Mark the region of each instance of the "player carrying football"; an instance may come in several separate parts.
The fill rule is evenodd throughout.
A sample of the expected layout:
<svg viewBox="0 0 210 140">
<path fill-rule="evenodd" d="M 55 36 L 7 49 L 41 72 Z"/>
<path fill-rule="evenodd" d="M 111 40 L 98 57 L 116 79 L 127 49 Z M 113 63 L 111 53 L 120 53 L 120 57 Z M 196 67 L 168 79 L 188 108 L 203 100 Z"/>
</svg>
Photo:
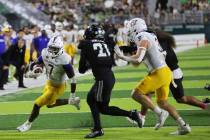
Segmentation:
<svg viewBox="0 0 210 140">
<path fill-rule="evenodd" d="M 51 107 L 59 106 L 69 104 L 73 105 L 79 109 L 79 105 L 80 101 L 79 97 L 75 97 L 76 84 L 75 77 L 74 79 L 75 74 L 72 66 L 70 63 L 71 60 L 69 56 L 63 50 L 63 42 L 62 38 L 58 36 L 53 36 L 50 40 L 47 48 L 43 49 L 41 56 L 34 62 L 31 64 L 30 69 L 32 72 L 35 65 L 39 64 L 43 64 L 46 69 L 47 79 L 45 87 L 42 95 L 36 99 L 31 114 L 26 122 L 17 128 L 18 131 L 23 132 L 28 131 L 31 127 L 33 121 L 38 117 L 39 113 L 41 107 L 45 105 L 50 108 Z M 68 99 L 58 99 L 58 96 L 59 97 L 64 93 L 66 85 L 66 75 L 70 78 L 72 79 L 71 86 L 71 97 Z"/>
<path fill-rule="evenodd" d="M 179 130 L 184 134 L 190 133 L 191 129 L 180 116 L 177 112 L 176 109 L 167 102 L 169 91 L 169 87 L 172 80 L 172 74 L 169 68 L 166 64 L 164 56 L 161 52 L 162 50 L 159 45 L 159 43 L 155 34 L 147 32 L 147 26 L 144 20 L 139 18 L 134 18 L 128 22 L 127 27 L 128 36 L 131 41 L 135 42 L 138 48 L 136 54 L 131 56 L 125 56 L 116 46 L 115 51 L 120 58 L 133 63 L 139 63 L 143 62 L 147 66 L 149 73 L 135 88 L 132 93 L 132 98 L 144 106 L 152 110 L 156 114 L 158 118 L 157 123 L 155 126 L 155 131 L 162 127 L 164 123 L 168 116 L 168 112 L 175 119 L 179 126 Z M 157 99 L 158 106 L 155 106 L 151 100 L 151 99 L 146 96 L 155 90 Z M 161 107 L 162 109 L 158 108 Z"/>
<path fill-rule="evenodd" d="M 92 72 L 95 78 L 95 82 L 88 94 L 87 97 L 87 102 L 90 108 L 94 122 L 94 127 L 91 133 L 85 136 L 85 138 L 92 138 L 96 137 L 101 136 L 104 134 L 102 130 L 102 128 L 100 120 L 100 113 L 108 115 L 119 116 L 123 116 L 130 117 L 131 119 L 136 121 L 139 125 L 140 126 L 141 121 L 137 112 L 135 111 L 126 111 L 114 106 L 109 106 L 110 99 L 112 90 L 114 86 L 115 82 L 115 78 L 113 73 L 112 68 L 113 61 L 109 50 L 106 43 L 104 41 L 104 30 L 98 26 L 96 25 L 91 25 L 90 27 L 86 29 L 84 36 L 85 40 L 81 41 L 78 47 L 80 50 L 81 48 L 81 53 L 79 65 L 79 72 L 81 73 L 85 73 L 90 67 L 92 70 Z"/>
</svg>

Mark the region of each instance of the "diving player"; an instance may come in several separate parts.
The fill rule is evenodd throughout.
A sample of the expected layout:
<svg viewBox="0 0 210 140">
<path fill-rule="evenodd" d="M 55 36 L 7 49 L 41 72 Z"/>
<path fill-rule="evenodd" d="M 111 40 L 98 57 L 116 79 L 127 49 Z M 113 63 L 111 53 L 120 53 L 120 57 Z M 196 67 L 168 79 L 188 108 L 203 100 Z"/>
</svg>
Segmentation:
<svg viewBox="0 0 210 140">
<path fill-rule="evenodd" d="M 139 118 L 138 113 L 135 111 L 126 111 L 114 106 L 109 106 L 110 99 L 112 90 L 114 86 L 115 82 L 115 78 L 112 69 L 113 60 L 112 59 L 111 54 L 106 43 L 104 41 L 104 30 L 100 27 L 97 25 L 91 25 L 90 27 L 85 30 L 84 39 L 86 39 L 81 41 L 78 47 L 81 51 L 79 65 L 79 72 L 81 73 L 85 73 L 90 67 L 92 70 L 92 72 L 95 78 L 95 82 L 88 94 L 87 97 L 87 102 L 90 108 L 94 122 L 94 127 L 91 133 L 87 134 L 84 138 L 93 138 L 104 135 L 102 128 L 100 120 L 100 113 L 108 115 L 119 116 L 124 116 L 129 117 L 137 122 L 139 126 L 141 126 L 141 122 Z"/>
<path fill-rule="evenodd" d="M 157 123 L 155 126 L 155 131 L 162 127 L 164 123 L 168 116 L 168 112 L 175 119 L 179 126 L 178 131 L 182 134 L 186 134 L 192 131 L 189 125 L 185 123 L 185 122 L 179 115 L 174 107 L 170 105 L 167 101 L 169 92 L 169 87 L 172 80 L 172 74 L 169 68 L 166 64 L 164 56 L 161 52 L 162 50 L 159 45 L 157 37 L 152 33 L 147 32 L 147 26 L 144 20 L 139 18 L 134 18 L 128 22 L 127 26 L 127 30 L 129 39 L 137 45 L 137 50 L 136 54 L 129 57 L 124 55 L 117 46 L 115 49 L 116 54 L 122 59 L 134 63 L 139 63 L 143 62 L 147 66 L 149 73 L 135 88 L 132 93 L 132 98 L 144 106 L 152 110 L 156 114 L 158 118 Z M 156 92 L 157 102 L 158 106 L 155 106 L 151 100 L 147 95 L 154 91 Z M 162 109 L 158 108 L 161 107 Z"/>
<path fill-rule="evenodd" d="M 45 105 L 50 108 L 51 107 L 59 106 L 69 104 L 73 105 L 79 109 L 79 105 L 80 101 L 79 97 L 75 97 L 76 83 L 75 78 L 75 74 L 72 66 L 70 63 L 71 60 L 69 56 L 63 50 L 63 42 L 62 38 L 58 36 L 53 36 L 50 40 L 47 48 L 43 49 L 41 56 L 34 62 L 31 64 L 30 68 L 31 72 L 36 64 L 44 64 L 44 65 L 46 69 L 47 79 L 45 87 L 42 95 L 36 99 L 30 116 L 26 122 L 17 128 L 18 132 L 23 132 L 28 131 L 31 127 L 33 121 L 38 117 L 39 113 L 41 107 Z M 66 83 L 66 76 L 67 74 L 68 78 L 72 79 L 71 86 L 71 97 L 68 99 L 58 99 L 64 92 L 65 91 Z"/>
</svg>

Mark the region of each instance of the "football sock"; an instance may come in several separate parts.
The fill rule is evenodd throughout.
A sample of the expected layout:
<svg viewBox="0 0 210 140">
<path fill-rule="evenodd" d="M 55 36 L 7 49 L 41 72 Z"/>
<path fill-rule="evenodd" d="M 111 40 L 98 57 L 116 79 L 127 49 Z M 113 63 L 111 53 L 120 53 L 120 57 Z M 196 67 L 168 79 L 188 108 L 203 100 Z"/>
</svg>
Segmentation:
<svg viewBox="0 0 210 140">
<path fill-rule="evenodd" d="M 30 122 L 32 122 L 38 117 L 40 108 L 38 105 L 34 104 L 34 106 L 30 116 L 28 120 Z"/>
<path fill-rule="evenodd" d="M 93 119 L 94 123 L 94 130 L 101 130 L 102 129 L 100 120 L 100 116 L 98 106 L 97 108 L 96 103 L 92 103 L 94 104 L 89 104 L 89 105 Z"/>
<path fill-rule="evenodd" d="M 185 121 L 180 117 L 176 120 L 179 125 L 182 126 L 186 125 Z"/>
<path fill-rule="evenodd" d="M 26 122 L 28 124 L 32 124 L 32 121 L 31 123 L 28 119 Z"/>
<path fill-rule="evenodd" d="M 162 110 L 157 106 L 156 105 L 153 111 L 159 116 L 161 115 Z"/>
</svg>

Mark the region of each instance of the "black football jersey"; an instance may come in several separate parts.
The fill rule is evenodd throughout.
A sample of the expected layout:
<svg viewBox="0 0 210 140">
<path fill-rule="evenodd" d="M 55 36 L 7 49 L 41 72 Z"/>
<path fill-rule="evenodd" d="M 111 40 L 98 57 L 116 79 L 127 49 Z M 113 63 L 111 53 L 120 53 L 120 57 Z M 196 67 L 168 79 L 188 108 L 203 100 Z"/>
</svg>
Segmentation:
<svg viewBox="0 0 210 140">
<path fill-rule="evenodd" d="M 81 41 L 78 47 L 81 51 L 79 65 L 79 72 L 81 73 L 85 73 L 85 71 L 89 68 L 91 68 L 94 76 L 95 76 L 96 79 L 102 79 L 107 76 L 107 74 L 113 73 L 112 72 L 111 68 L 112 66 L 112 60 L 110 51 L 107 45 L 104 41 L 100 40 L 85 40 Z"/>
</svg>

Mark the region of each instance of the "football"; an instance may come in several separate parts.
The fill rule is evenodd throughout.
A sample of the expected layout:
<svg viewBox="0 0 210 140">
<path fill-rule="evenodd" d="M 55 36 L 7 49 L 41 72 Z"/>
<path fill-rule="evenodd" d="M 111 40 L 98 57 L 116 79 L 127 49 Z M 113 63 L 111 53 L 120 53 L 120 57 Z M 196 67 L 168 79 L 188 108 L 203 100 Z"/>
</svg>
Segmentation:
<svg viewBox="0 0 210 140">
<path fill-rule="evenodd" d="M 33 71 L 36 75 L 38 73 L 42 73 L 43 71 L 43 65 L 39 64 L 37 64 L 33 67 Z"/>
</svg>

